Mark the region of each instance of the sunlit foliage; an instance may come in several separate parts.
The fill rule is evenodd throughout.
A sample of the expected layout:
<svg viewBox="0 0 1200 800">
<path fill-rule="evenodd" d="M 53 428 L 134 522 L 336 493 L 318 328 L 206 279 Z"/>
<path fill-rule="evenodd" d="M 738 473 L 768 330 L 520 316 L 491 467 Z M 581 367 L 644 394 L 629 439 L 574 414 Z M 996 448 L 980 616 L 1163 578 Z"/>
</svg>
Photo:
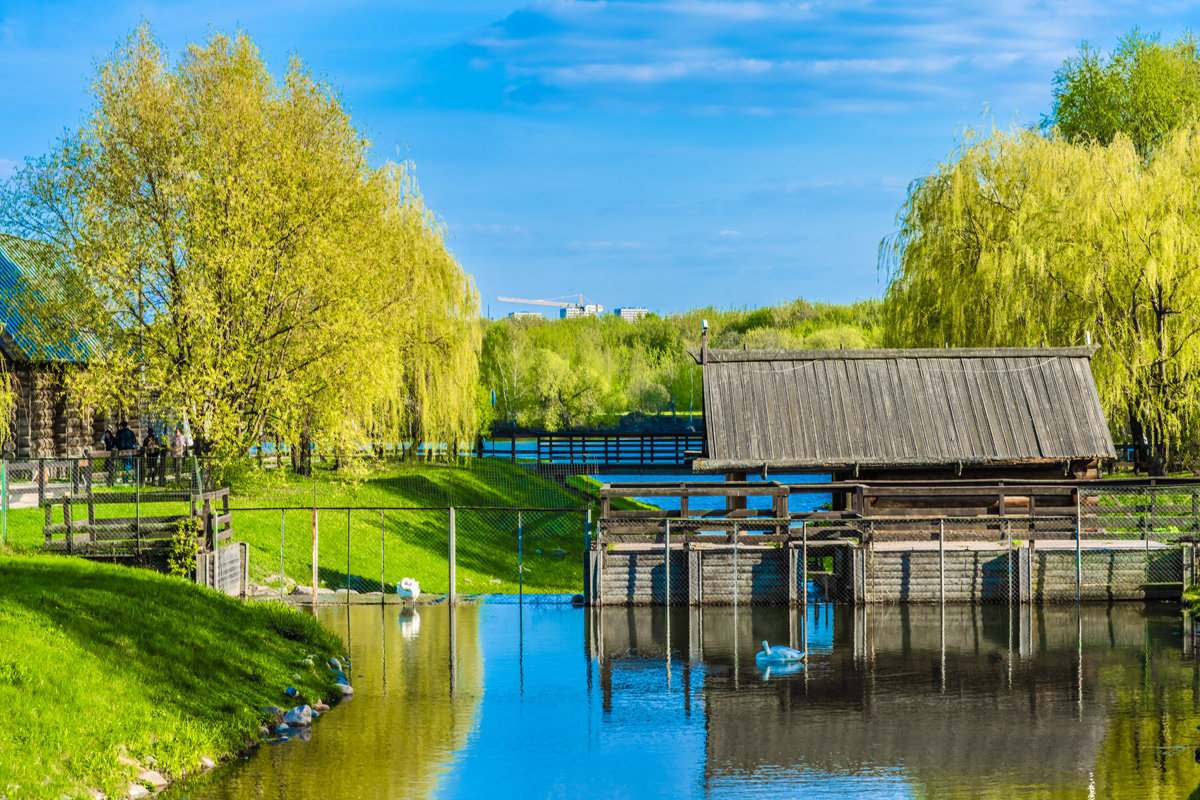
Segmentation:
<svg viewBox="0 0 1200 800">
<path fill-rule="evenodd" d="M 273 76 L 246 34 L 213 34 L 205 44 L 190 46 L 174 63 L 143 25 L 98 69 L 93 88 L 94 105 L 86 121 L 44 158 L 28 162 L 7 184 L 3 197 L 3 228 L 57 246 L 67 267 L 54 280 L 79 284 L 84 300 L 73 315 L 99 336 L 105 347 L 90 357 L 91 370 L 71 387 L 87 404 L 132 406 L 148 399 L 187 415 L 198 434 L 220 451 L 239 452 L 265 436 L 342 447 L 369 441 L 431 438 L 459 442 L 475 432 L 478 336 L 475 287 L 446 247 L 443 227 L 424 205 L 409 168 L 399 164 L 371 167 L 369 143 L 353 125 L 337 94 L 293 58 L 280 78 Z"/>
</svg>

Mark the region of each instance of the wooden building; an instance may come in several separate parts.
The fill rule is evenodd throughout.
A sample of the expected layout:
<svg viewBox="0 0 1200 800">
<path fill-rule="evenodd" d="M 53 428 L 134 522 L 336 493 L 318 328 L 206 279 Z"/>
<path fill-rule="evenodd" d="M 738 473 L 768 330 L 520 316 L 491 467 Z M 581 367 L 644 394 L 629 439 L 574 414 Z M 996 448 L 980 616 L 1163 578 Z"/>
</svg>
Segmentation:
<svg viewBox="0 0 1200 800">
<path fill-rule="evenodd" d="M 705 453 L 693 463 L 696 472 L 723 473 L 731 479 L 743 479 L 747 473 L 824 473 L 836 480 L 882 481 L 995 480 L 1046 481 L 1096 478 L 1103 463 L 1117 457 L 1090 369 L 1091 348 L 1039 348 L 746 351 L 712 350 L 691 352 L 703 366 L 705 429 Z"/>
<path fill-rule="evenodd" d="M 48 317 L 54 313 L 39 290 L 34 288 L 35 278 L 55 256 L 47 245 L 0 233 L 0 355 L 11 378 L 17 401 L 14 417 L 10 421 L 18 459 L 81 455 L 85 450 L 96 446 L 104 430 L 105 417 L 72 401 L 65 395 L 62 377 L 66 370 L 82 369 L 97 344 L 94 338 Z"/>
</svg>

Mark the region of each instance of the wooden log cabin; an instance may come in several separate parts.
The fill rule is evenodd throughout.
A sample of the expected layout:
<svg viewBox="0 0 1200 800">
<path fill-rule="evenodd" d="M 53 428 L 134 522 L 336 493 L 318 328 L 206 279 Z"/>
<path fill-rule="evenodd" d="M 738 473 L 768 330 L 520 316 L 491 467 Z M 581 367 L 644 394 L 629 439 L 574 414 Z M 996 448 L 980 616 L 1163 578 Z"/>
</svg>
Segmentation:
<svg viewBox="0 0 1200 800">
<path fill-rule="evenodd" d="M 695 472 L 724 474 L 728 482 L 741 482 L 751 473 L 765 477 L 796 473 L 817 473 L 864 488 L 833 494 L 833 509 L 848 509 L 866 516 L 916 514 L 953 516 L 1074 512 L 1076 482 L 1098 478 L 1103 465 L 1117 457 L 1090 368 L 1093 347 L 1066 348 L 904 349 L 762 351 L 710 350 L 690 351 L 703 370 L 705 429 L 704 453 L 692 463 Z M 1014 484 L 1029 487 L 1016 493 L 1003 489 Z"/>
<path fill-rule="evenodd" d="M 0 233 L 0 312 L 3 316 L 0 328 L 0 352 L 17 398 L 15 413 L 10 423 L 17 459 L 75 456 L 97 446 L 105 427 L 108 416 L 82 406 L 65 394 L 62 377 L 64 370 L 84 369 L 88 354 L 97 346 L 94 339 L 75 330 L 64 336 L 58 334 L 65 326 L 50 323 L 47 316 L 52 314 L 41 293 L 33 288 L 34 275 L 44 274 L 47 261 L 56 257 L 46 245 Z"/>
</svg>

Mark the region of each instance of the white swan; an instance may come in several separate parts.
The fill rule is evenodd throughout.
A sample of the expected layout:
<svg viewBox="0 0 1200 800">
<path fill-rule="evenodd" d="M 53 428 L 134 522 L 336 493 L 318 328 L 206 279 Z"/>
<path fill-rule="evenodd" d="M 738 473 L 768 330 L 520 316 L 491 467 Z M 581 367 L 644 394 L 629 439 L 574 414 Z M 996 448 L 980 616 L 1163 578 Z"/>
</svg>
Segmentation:
<svg viewBox="0 0 1200 800">
<path fill-rule="evenodd" d="M 420 596 L 420 590 L 418 581 L 409 577 L 405 577 L 400 582 L 397 588 L 396 592 L 399 596 L 413 599 L 414 601 Z"/>
<path fill-rule="evenodd" d="M 806 653 L 784 646 L 771 647 L 765 639 L 762 643 L 763 650 L 756 653 L 756 664 L 761 665 L 786 665 L 805 660 Z"/>
</svg>

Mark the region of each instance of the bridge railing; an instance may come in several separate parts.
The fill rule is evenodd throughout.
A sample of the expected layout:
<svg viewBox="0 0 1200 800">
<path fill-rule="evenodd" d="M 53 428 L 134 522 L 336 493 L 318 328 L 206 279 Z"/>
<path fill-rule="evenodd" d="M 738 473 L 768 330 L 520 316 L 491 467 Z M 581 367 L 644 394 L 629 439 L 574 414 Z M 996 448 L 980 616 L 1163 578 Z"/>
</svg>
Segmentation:
<svg viewBox="0 0 1200 800">
<path fill-rule="evenodd" d="M 586 433 L 565 432 L 539 434 L 536 438 L 536 458 L 539 463 L 570 463 L 593 462 L 614 466 L 673 466 L 684 468 L 702 451 L 704 440 L 701 434 L 627 433 Z"/>
</svg>

